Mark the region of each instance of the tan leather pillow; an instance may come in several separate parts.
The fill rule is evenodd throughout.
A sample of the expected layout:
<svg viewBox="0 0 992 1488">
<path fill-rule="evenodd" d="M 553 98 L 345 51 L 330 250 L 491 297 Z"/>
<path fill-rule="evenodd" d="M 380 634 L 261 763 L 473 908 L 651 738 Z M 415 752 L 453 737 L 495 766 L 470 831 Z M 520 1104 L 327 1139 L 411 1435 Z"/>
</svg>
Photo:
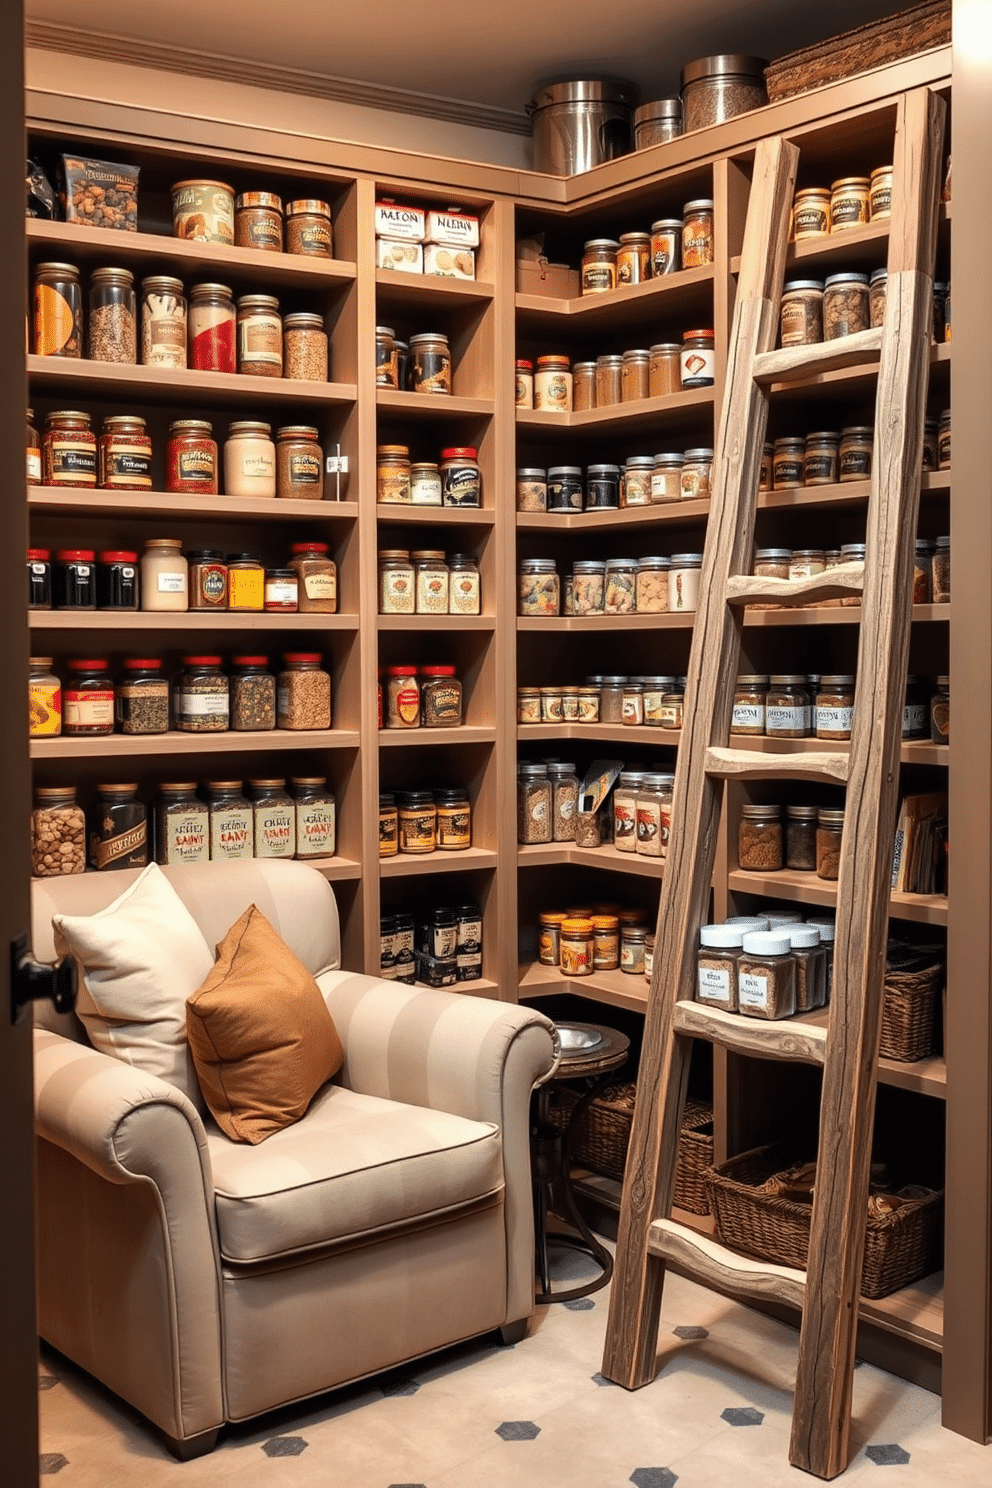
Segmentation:
<svg viewBox="0 0 992 1488">
<path fill-rule="evenodd" d="M 254 904 L 234 924 L 217 948 L 217 960 L 201 987 L 186 1000 L 187 1036 L 203 1095 L 218 1125 L 232 1140 L 256 1144 L 302 1118 L 316 1092 L 342 1065 L 344 1056 L 340 1038 L 313 976 L 281 939 Z"/>
</svg>

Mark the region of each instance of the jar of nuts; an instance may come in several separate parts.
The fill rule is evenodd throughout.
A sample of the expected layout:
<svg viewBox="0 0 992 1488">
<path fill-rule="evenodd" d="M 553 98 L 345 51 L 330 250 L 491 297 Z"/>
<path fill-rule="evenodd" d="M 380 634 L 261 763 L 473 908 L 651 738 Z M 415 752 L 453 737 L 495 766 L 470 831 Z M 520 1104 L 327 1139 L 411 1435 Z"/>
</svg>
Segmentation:
<svg viewBox="0 0 992 1488">
<path fill-rule="evenodd" d="M 82 873 L 85 869 L 85 821 L 83 811 L 77 804 L 75 786 L 38 787 L 35 792 L 35 804 L 31 820 L 32 848 L 32 872 L 38 878 Z"/>
</svg>

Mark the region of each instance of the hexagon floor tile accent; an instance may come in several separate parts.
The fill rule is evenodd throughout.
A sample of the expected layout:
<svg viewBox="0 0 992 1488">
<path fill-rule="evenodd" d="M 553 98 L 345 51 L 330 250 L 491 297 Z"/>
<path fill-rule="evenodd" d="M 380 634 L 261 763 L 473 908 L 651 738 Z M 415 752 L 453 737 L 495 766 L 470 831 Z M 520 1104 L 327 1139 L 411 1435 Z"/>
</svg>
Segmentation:
<svg viewBox="0 0 992 1488">
<path fill-rule="evenodd" d="M 709 1330 L 704 1327 L 687 1325 L 679 1325 L 673 1329 L 673 1335 L 685 1340 L 700 1340 L 709 1337 Z"/>
<path fill-rule="evenodd" d="M 678 1481 L 678 1476 L 667 1467 L 637 1468 L 631 1475 L 629 1481 L 638 1488 L 672 1488 Z"/>
<path fill-rule="evenodd" d="M 568 1310 L 573 1311 L 587 1311 L 593 1309 L 596 1304 L 590 1297 L 582 1297 L 565 1301 L 561 1304 Z"/>
<path fill-rule="evenodd" d="M 263 1444 L 262 1449 L 265 1454 L 271 1457 L 293 1457 L 301 1454 L 308 1448 L 308 1442 L 300 1436 L 280 1436 L 271 1439 Z"/>
<path fill-rule="evenodd" d="M 541 1428 L 531 1421 L 505 1421 L 495 1428 L 495 1434 L 499 1435 L 503 1441 L 518 1441 L 533 1440 L 540 1432 Z"/>
<path fill-rule="evenodd" d="M 903 1465 L 909 1463 L 911 1454 L 896 1443 L 868 1446 L 865 1450 L 865 1455 L 878 1466 L 889 1465 Z"/>
<path fill-rule="evenodd" d="M 762 1424 L 764 1417 L 764 1413 L 752 1407 L 726 1408 L 721 1414 L 721 1418 L 733 1427 L 756 1426 Z"/>
<path fill-rule="evenodd" d="M 417 1393 L 420 1387 L 419 1383 L 413 1376 L 397 1376 L 380 1386 L 382 1395 L 387 1397 L 402 1396 L 411 1396 Z"/>
<path fill-rule="evenodd" d="M 39 1474 L 44 1475 L 52 1475 L 56 1474 L 69 1464 L 69 1459 L 61 1452 L 39 1454 Z"/>
<path fill-rule="evenodd" d="M 38 1376 L 38 1385 L 39 1391 L 47 1391 L 60 1383 L 59 1378 L 53 1375 L 46 1375 Z"/>
</svg>

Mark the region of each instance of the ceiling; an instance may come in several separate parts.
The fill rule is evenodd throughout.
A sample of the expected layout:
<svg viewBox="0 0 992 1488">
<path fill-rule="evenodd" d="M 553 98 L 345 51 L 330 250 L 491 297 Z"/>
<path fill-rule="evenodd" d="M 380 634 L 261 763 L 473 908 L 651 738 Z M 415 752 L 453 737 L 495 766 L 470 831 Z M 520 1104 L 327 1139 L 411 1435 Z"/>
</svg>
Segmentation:
<svg viewBox="0 0 992 1488">
<path fill-rule="evenodd" d="M 528 103 L 539 80 L 611 75 L 634 81 L 645 100 L 677 93 L 680 67 L 689 60 L 715 52 L 740 51 L 772 59 L 813 41 L 907 7 L 911 0 L 832 0 L 826 5 L 804 0 L 696 0 L 676 6 L 660 0 L 565 0 L 565 5 L 534 4 L 532 0 L 471 0 L 460 8 L 456 0 L 376 0 L 303 4 L 288 11 L 269 0 L 41 0 L 25 0 L 27 20 L 221 55 L 519 111 Z"/>
</svg>

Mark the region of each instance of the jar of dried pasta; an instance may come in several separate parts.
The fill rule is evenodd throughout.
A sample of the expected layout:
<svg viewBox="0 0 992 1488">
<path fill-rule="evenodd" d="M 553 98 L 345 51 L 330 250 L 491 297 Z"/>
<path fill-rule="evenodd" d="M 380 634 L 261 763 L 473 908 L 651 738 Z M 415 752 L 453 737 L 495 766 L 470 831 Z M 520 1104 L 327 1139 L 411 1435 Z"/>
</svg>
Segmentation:
<svg viewBox="0 0 992 1488">
<path fill-rule="evenodd" d="M 841 809 L 829 808 L 820 808 L 818 812 L 816 839 L 816 872 L 818 877 L 829 880 L 838 880 L 842 847 L 842 838 L 845 812 Z"/>
<path fill-rule="evenodd" d="M 603 614 L 605 599 L 605 579 L 606 565 L 604 560 L 576 560 L 573 566 L 573 614 L 578 615 Z"/>
<path fill-rule="evenodd" d="M 637 560 L 635 592 L 636 613 L 668 613 L 668 580 L 669 558 L 662 556 L 648 556 Z"/>
<path fill-rule="evenodd" d="M 605 575 L 604 613 L 617 615 L 634 613 L 636 608 L 636 579 L 638 560 L 631 558 L 612 558 L 606 560 Z"/>
<path fill-rule="evenodd" d="M 825 280 L 823 306 L 823 341 L 829 341 L 867 330 L 870 324 L 869 291 L 869 280 L 867 274 L 842 272 L 827 276 Z"/>
</svg>

